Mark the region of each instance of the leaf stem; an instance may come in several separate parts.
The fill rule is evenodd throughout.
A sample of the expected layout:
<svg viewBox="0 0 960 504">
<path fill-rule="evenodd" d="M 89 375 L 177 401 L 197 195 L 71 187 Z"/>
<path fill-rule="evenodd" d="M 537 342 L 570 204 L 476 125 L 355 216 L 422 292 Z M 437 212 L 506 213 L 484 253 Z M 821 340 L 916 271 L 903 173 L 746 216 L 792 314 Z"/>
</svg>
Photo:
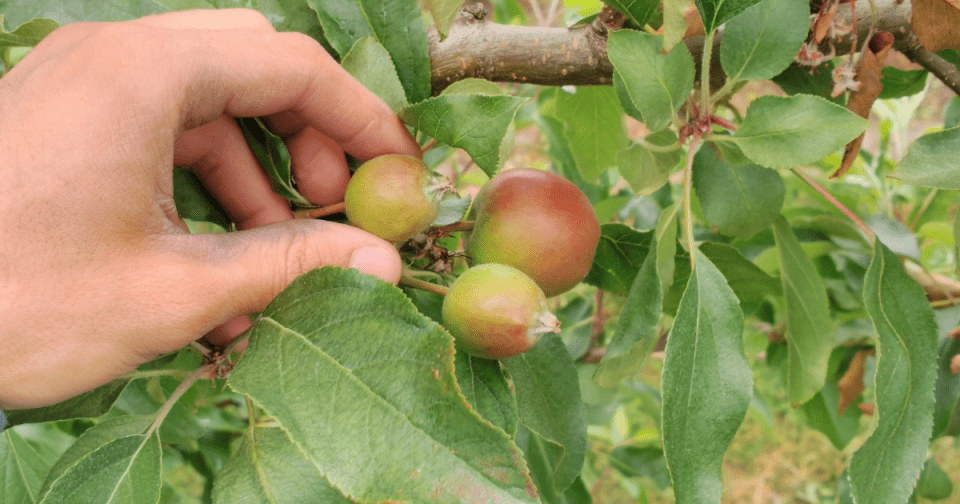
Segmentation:
<svg viewBox="0 0 960 504">
<path fill-rule="evenodd" d="M 695 267 L 695 242 L 693 232 L 693 219 L 691 202 L 692 194 L 692 170 L 693 160 L 700 143 L 703 134 L 697 129 L 693 135 L 687 155 L 687 160 L 683 177 L 684 182 L 683 191 L 683 205 L 684 209 L 683 218 L 683 225 L 687 247 L 690 256 L 691 272 Z"/>
<path fill-rule="evenodd" d="M 417 279 L 406 273 L 404 273 L 401 277 L 399 284 L 405 286 L 410 287 L 445 296 L 449 292 L 449 288 L 447 287 Z"/>
<path fill-rule="evenodd" d="M 713 46 L 713 42 L 717 31 L 714 29 L 707 34 L 703 46 L 703 51 L 701 63 L 701 81 L 700 85 L 701 105 L 701 117 L 709 116 L 712 112 L 712 103 L 710 89 L 710 74 Z"/>
<path fill-rule="evenodd" d="M 188 371 L 173 369 L 159 369 L 155 370 L 135 371 L 121 376 L 119 379 L 130 380 L 144 378 L 148 378 L 166 376 L 186 376 L 190 375 Z"/>
<path fill-rule="evenodd" d="M 215 364 L 206 364 L 198 368 L 188 375 L 175 390 L 157 413 L 157 417 L 145 433 L 145 437 L 150 437 L 159 427 L 174 405 L 193 384 L 205 375 L 213 372 L 215 368 Z"/>
<path fill-rule="evenodd" d="M 326 206 L 315 208 L 310 208 L 295 210 L 293 213 L 295 218 L 300 219 L 316 219 L 339 213 L 343 213 L 345 208 L 345 202 L 341 202 Z"/>
<path fill-rule="evenodd" d="M 793 173 L 803 180 L 839 210 L 859 227 L 872 242 L 875 238 L 873 231 L 855 214 L 838 200 L 824 188 L 811 178 L 796 168 L 792 168 Z"/>
</svg>

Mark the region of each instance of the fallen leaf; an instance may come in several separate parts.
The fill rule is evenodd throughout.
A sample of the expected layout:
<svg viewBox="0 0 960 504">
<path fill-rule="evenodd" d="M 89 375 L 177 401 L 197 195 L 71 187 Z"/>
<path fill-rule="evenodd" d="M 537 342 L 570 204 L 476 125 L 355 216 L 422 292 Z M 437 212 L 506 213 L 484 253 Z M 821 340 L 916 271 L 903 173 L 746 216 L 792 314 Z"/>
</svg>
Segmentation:
<svg viewBox="0 0 960 504">
<path fill-rule="evenodd" d="M 856 353 L 853 358 L 847 370 L 837 384 L 839 395 L 837 415 L 842 415 L 845 410 L 860 396 L 865 388 L 864 380 L 865 366 L 868 355 L 873 351 L 871 350 L 864 350 Z"/>
<path fill-rule="evenodd" d="M 960 4 L 955 0 L 913 0 L 911 25 L 922 46 L 932 52 L 937 52 L 944 49 L 960 49 Z"/>
<path fill-rule="evenodd" d="M 811 30 L 814 36 L 814 40 L 817 44 L 821 43 L 829 31 L 833 23 L 839 4 L 839 2 L 832 2 L 830 6 L 817 17 Z"/>
<path fill-rule="evenodd" d="M 881 70 L 894 41 L 894 35 L 889 32 L 882 31 L 875 34 L 870 40 L 867 50 L 863 50 L 861 63 L 855 77 L 859 85 L 858 89 L 852 92 L 848 101 L 847 108 L 851 111 L 864 118 L 868 117 L 873 104 L 883 90 Z M 830 178 L 836 178 L 845 174 L 852 165 L 859 153 L 864 134 L 862 134 L 847 145 L 840 167 Z"/>
</svg>

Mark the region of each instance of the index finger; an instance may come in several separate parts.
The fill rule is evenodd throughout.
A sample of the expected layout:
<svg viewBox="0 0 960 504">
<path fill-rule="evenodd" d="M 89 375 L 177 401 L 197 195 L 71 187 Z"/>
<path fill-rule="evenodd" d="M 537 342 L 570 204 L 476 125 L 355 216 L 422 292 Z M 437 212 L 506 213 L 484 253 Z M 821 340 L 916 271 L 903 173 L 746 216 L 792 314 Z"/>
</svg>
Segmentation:
<svg viewBox="0 0 960 504">
<path fill-rule="evenodd" d="M 347 152 L 361 160 L 391 153 L 421 156 L 421 149 L 399 119 L 386 104 L 352 77 L 313 38 L 297 33 L 283 33 L 254 29 L 214 30 L 191 29 L 187 30 L 158 27 L 154 18 L 155 36 L 165 38 L 161 47 L 177 47 L 177 54 L 163 59 L 173 87 L 169 90 L 179 102 L 180 117 L 176 117 L 178 129 L 186 129 L 212 120 L 224 113 L 239 117 L 267 116 L 281 113 L 290 114 L 337 142 Z"/>
</svg>

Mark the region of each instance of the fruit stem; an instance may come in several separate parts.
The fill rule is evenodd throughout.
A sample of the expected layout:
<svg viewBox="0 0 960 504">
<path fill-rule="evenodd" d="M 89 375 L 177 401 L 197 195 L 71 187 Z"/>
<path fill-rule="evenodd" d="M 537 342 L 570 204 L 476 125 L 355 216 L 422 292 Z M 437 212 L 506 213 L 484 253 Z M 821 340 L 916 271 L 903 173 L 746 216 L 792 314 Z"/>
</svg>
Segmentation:
<svg viewBox="0 0 960 504">
<path fill-rule="evenodd" d="M 406 273 L 404 273 L 401 277 L 399 284 L 401 285 L 445 296 L 449 291 L 448 287 L 432 283 L 417 279 Z"/>
<path fill-rule="evenodd" d="M 440 226 L 432 229 L 444 233 L 450 233 L 464 231 L 471 231 L 474 227 L 475 221 L 459 221 L 454 223 L 443 226 Z"/>
<path fill-rule="evenodd" d="M 300 209 L 293 212 L 295 218 L 300 219 L 316 219 L 339 213 L 344 213 L 345 205 L 344 201 L 336 204 L 315 208 Z"/>
</svg>

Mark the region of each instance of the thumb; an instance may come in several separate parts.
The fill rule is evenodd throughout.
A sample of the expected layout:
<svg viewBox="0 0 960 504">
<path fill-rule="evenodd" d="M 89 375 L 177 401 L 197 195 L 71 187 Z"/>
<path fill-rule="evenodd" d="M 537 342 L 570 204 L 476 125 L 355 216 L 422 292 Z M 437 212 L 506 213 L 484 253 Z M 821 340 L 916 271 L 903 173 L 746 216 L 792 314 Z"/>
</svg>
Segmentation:
<svg viewBox="0 0 960 504">
<path fill-rule="evenodd" d="M 190 340 L 179 342 L 181 346 L 225 323 L 242 316 L 263 311 L 270 301 L 300 275 L 314 268 L 330 265 L 356 269 L 395 284 L 400 280 L 403 262 L 393 245 L 356 227 L 327 221 L 295 219 L 234 233 L 199 235 L 182 235 L 175 246 L 194 261 L 194 273 L 182 286 L 177 304 L 196 307 L 197 311 L 185 323 L 192 327 Z M 217 334 L 217 340 L 228 339 L 235 335 Z M 231 326 L 238 327 L 236 321 Z"/>
</svg>

